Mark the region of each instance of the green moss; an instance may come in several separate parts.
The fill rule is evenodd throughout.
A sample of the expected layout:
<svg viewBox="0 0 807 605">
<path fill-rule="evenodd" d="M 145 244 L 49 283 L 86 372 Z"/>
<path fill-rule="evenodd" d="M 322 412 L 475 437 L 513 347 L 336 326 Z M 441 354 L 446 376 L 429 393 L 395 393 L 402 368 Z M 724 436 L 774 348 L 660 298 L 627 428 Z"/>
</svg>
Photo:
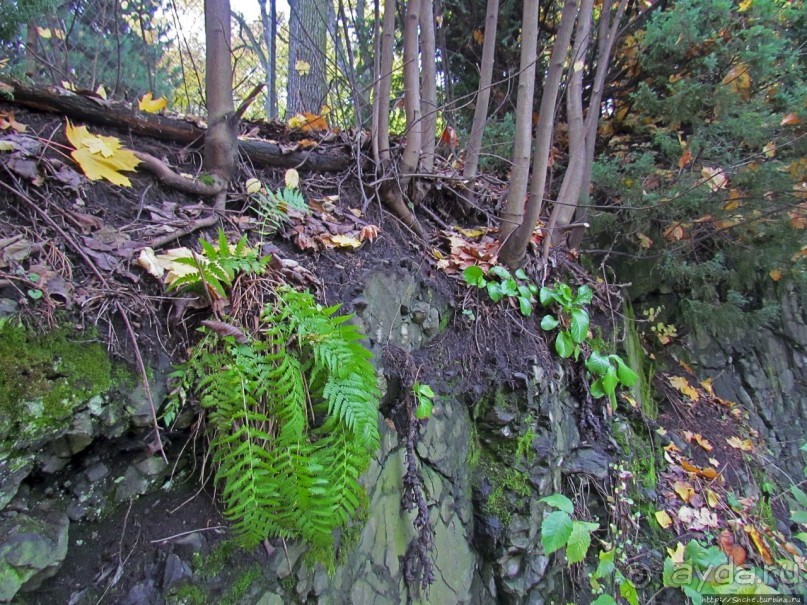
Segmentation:
<svg viewBox="0 0 807 605">
<path fill-rule="evenodd" d="M 517 440 L 515 458 L 517 462 L 524 461 L 530 464 L 535 460 L 536 453 L 532 446 L 537 436 L 533 429 L 532 425 L 534 421 L 531 415 L 528 415 L 524 422 L 527 426 L 526 430 Z"/>
<path fill-rule="evenodd" d="M 262 571 L 260 565 L 256 563 L 247 568 L 243 573 L 242 572 L 231 586 L 227 594 L 219 601 L 220 605 L 235 605 L 240 602 L 247 594 L 251 586 L 262 577 Z"/>
<path fill-rule="evenodd" d="M 171 590 L 166 601 L 169 605 L 206 605 L 209 601 L 203 589 L 196 585 L 191 584 L 187 584 Z"/>
<path fill-rule="evenodd" d="M 12 436 L 21 441 L 35 440 L 61 428 L 69 419 L 75 407 L 91 398 L 105 393 L 113 385 L 113 366 L 104 348 L 90 331 L 78 332 L 70 327 L 63 327 L 49 333 L 38 335 L 21 325 L 4 321 L 0 326 L 0 387 L 0 440 Z"/>
<path fill-rule="evenodd" d="M 205 557 L 198 554 L 194 554 L 194 570 L 195 574 L 203 578 L 211 578 L 219 576 L 227 567 L 228 562 L 238 553 L 241 551 L 235 540 L 224 540 L 215 546 L 211 552 Z"/>
</svg>

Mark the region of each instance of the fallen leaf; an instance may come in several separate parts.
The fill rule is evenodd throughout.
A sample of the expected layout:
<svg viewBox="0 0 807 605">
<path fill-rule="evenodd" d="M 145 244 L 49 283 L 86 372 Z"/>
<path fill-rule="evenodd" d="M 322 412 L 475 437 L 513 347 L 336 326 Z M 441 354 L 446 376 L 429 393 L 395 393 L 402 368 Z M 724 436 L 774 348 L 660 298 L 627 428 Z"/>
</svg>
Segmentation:
<svg viewBox="0 0 807 605">
<path fill-rule="evenodd" d="M 157 113 L 167 107 L 168 101 L 164 98 L 153 99 L 152 93 L 148 91 L 139 101 L 138 106 L 140 110 L 149 113 Z"/>
<path fill-rule="evenodd" d="M 103 84 L 100 84 L 97 88 L 95 92 L 98 96 L 105 100 L 107 100 L 107 93 Z"/>
<path fill-rule="evenodd" d="M 748 66 L 742 63 L 739 63 L 731 68 L 722 81 L 722 84 L 727 86 L 745 100 L 750 99 L 752 79 L 750 75 Z"/>
<path fill-rule="evenodd" d="M 165 272 L 165 270 L 160 264 L 156 257 L 154 250 L 149 247 L 142 249 L 135 263 L 145 270 L 151 275 L 157 279 L 161 279 Z"/>
<path fill-rule="evenodd" d="M 362 246 L 362 241 L 357 238 L 344 235 L 334 235 L 329 238 L 332 243 L 338 248 L 356 249 Z"/>
<path fill-rule="evenodd" d="M 357 208 L 348 208 L 348 211 L 356 218 L 360 218 L 362 215 L 362 211 Z"/>
<path fill-rule="evenodd" d="M 678 542 L 675 549 L 667 548 L 668 554 L 671 560 L 674 565 L 682 565 L 684 562 L 685 549 L 684 545 L 680 542 Z"/>
<path fill-rule="evenodd" d="M 677 390 L 688 397 L 692 401 L 697 401 L 700 397 L 699 392 L 693 387 L 689 383 L 685 378 L 677 376 L 671 376 L 673 377 L 668 377 L 669 383 Z"/>
<path fill-rule="evenodd" d="M 667 512 L 663 510 L 655 512 L 655 517 L 660 526 L 664 529 L 668 529 L 672 524 L 672 520 Z"/>
<path fill-rule="evenodd" d="M 259 192 L 262 186 L 262 184 L 260 180 L 256 178 L 251 178 L 246 181 L 245 186 L 246 192 L 251 195 Z"/>
<path fill-rule="evenodd" d="M 777 282 L 781 280 L 783 274 L 781 270 L 777 268 L 776 268 L 769 271 L 769 275 L 771 279 L 775 282 Z"/>
<path fill-rule="evenodd" d="M 678 222 L 673 222 L 668 228 L 664 230 L 663 235 L 666 240 L 671 242 L 678 241 L 684 238 L 686 234 L 684 229 L 682 225 Z"/>
<path fill-rule="evenodd" d="M 734 437 L 727 438 L 726 441 L 728 445 L 736 449 L 747 452 L 753 452 L 754 446 L 750 439 L 741 440 L 739 437 L 733 436 Z"/>
<path fill-rule="evenodd" d="M 10 128 L 19 133 L 23 133 L 27 131 L 27 126 L 17 121 L 13 112 L 0 112 L 0 130 L 6 130 Z"/>
<path fill-rule="evenodd" d="M 712 451 L 713 447 L 711 443 L 706 439 L 699 434 L 695 434 L 693 437 L 695 442 L 703 449 L 708 452 Z"/>
<path fill-rule="evenodd" d="M 720 503 L 720 499 L 716 492 L 708 488 L 707 487 L 704 491 L 706 495 L 706 500 L 709 507 L 714 508 Z"/>
<path fill-rule="evenodd" d="M 708 467 L 702 468 L 696 466 L 684 459 L 681 459 L 680 464 L 685 471 L 690 472 L 709 480 L 713 480 L 718 476 L 718 472 L 713 468 Z"/>
<path fill-rule="evenodd" d="M 486 234 L 490 230 L 486 227 L 468 228 L 462 228 L 456 227 L 455 230 L 460 233 L 470 238 L 475 238 L 480 237 Z"/>
<path fill-rule="evenodd" d="M 772 141 L 768 143 L 763 147 L 763 153 L 768 159 L 776 157 L 777 146 L 775 142 Z"/>
<path fill-rule="evenodd" d="M 673 485 L 673 489 L 684 502 L 688 502 L 696 492 L 690 483 L 681 481 L 676 481 Z"/>
<path fill-rule="evenodd" d="M 718 168 L 705 167 L 701 170 L 701 174 L 709 188 L 714 192 L 715 192 L 726 187 L 728 183 L 728 178 L 726 174 L 722 169 Z"/>
<path fill-rule="evenodd" d="M 285 172 L 284 179 L 285 185 L 290 189 L 296 189 L 299 187 L 300 177 L 298 172 L 295 168 L 290 168 Z"/>
<path fill-rule="evenodd" d="M 780 126 L 796 125 L 800 123 L 801 121 L 799 117 L 796 113 L 792 112 L 783 117 L 783 118 L 780 122 Z"/>
<path fill-rule="evenodd" d="M 306 132 L 328 130 L 328 124 L 324 117 L 307 112 L 301 114 L 297 114 L 288 120 L 288 124 L 289 128 Z M 300 145 L 295 145 L 295 151 L 298 146 Z"/>
<path fill-rule="evenodd" d="M 735 565 L 742 565 L 745 563 L 747 556 L 745 549 L 736 543 L 733 534 L 728 530 L 723 530 L 718 538 L 718 543 L 720 547 L 728 557 L 731 562 Z"/>
<path fill-rule="evenodd" d="M 772 556 L 757 529 L 751 525 L 745 525 L 743 529 L 750 537 L 753 543 L 760 555 L 766 565 L 772 565 L 774 561 Z"/>
<path fill-rule="evenodd" d="M 689 148 L 685 148 L 685 149 L 681 157 L 679 158 L 678 163 L 679 168 L 682 169 L 686 167 L 692 160 L 693 156 Z"/>
<path fill-rule="evenodd" d="M 649 249 L 653 243 L 652 239 L 645 235 L 641 233 L 637 233 L 637 238 L 639 239 L 640 247 L 644 249 Z"/>
<path fill-rule="evenodd" d="M 120 140 L 116 138 L 90 134 L 85 126 L 75 127 L 68 121 L 66 127 L 66 136 L 75 149 L 71 154 L 89 179 L 94 180 L 106 179 L 115 184 L 123 186 L 131 186 L 130 180 L 119 172 L 123 170 L 132 171 L 140 162 L 132 151 L 122 147 Z"/>
</svg>

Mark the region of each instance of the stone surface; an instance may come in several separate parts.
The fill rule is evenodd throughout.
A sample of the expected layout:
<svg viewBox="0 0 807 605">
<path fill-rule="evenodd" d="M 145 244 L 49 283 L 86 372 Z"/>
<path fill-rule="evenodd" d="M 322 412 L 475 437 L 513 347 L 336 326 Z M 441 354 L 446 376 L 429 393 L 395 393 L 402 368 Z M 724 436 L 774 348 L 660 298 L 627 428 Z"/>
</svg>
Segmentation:
<svg viewBox="0 0 807 605">
<path fill-rule="evenodd" d="M 5 513 L 0 518 L 0 602 L 9 602 L 19 590 L 34 590 L 46 579 L 52 576 L 57 572 L 67 553 L 68 541 L 69 519 L 62 513 L 55 513 L 37 517 L 26 514 L 14 513 Z"/>
</svg>

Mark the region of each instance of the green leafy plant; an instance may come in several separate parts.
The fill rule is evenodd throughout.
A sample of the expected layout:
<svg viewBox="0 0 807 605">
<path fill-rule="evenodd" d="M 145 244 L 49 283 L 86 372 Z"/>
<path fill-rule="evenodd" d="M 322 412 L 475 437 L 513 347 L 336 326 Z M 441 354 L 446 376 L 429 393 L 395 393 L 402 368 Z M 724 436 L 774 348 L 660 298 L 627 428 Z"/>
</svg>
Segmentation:
<svg viewBox="0 0 807 605">
<path fill-rule="evenodd" d="M 594 349 L 584 364 L 588 370 L 596 379 L 591 383 L 590 388 L 591 395 L 596 398 L 607 396 L 614 410 L 617 406 L 615 393 L 616 387 L 620 384 L 629 388 L 635 384 L 638 378 L 637 374 L 629 367 L 618 354 L 603 355 Z"/>
<path fill-rule="evenodd" d="M 362 335 L 346 316 L 336 316 L 337 306 L 325 308 L 316 304 L 312 295 L 284 288 L 277 290 L 277 302 L 264 308 L 259 336 L 240 343 L 232 336 L 220 337 L 206 330 L 203 340 L 194 347 L 190 359 L 173 373 L 184 389 L 174 390 L 174 397 L 196 396 L 208 413 L 212 458 L 225 507 L 225 516 L 232 521 L 241 544 L 250 548 L 268 537 L 299 538 L 316 547 L 332 548 L 334 529 L 346 526 L 367 499 L 357 479 L 366 468 L 379 444 L 377 420 L 378 388 L 370 353 L 360 342 Z"/>
<path fill-rule="evenodd" d="M 791 494 L 794 500 L 790 509 L 791 521 L 800 525 L 803 529 L 807 529 L 807 495 L 801 488 L 796 485 L 792 485 L 790 489 Z M 806 544 L 807 544 L 807 531 L 801 531 L 794 536 Z M 807 443 L 801 446 L 801 451 L 807 452 Z M 804 470 L 804 474 L 807 478 L 807 466 Z"/>
<path fill-rule="evenodd" d="M 572 519 L 574 507 L 570 499 L 561 494 L 553 494 L 540 499 L 540 501 L 554 508 L 558 509 L 547 516 L 542 523 L 541 530 L 541 541 L 546 554 L 550 554 L 565 547 L 566 561 L 570 565 L 584 561 L 591 542 L 591 534 L 599 528 L 599 524 Z"/>
<path fill-rule="evenodd" d="M 419 420 L 427 419 L 431 417 L 433 409 L 433 402 L 435 394 L 429 385 L 415 382 L 413 386 L 413 392 L 416 399 L 417 405 L 415 413 L 415 417 Z"/>
<path fill-rule="evenodd" d="M 260 223 L 258 231 L 261 235 L 266 236 L 273 234 L 283 223 L 289 221 L 289 208 L 308 215 L 309 209 L 301 192 L 298 188 L 285 187 L 274 192 L 263 189 L 251 196 L 255 203 L 254 208 Z"/>
<path fill-rule="evenodd" d="M 484 289 L 493 303 L 497 302 L 505 298 L 512 299 L 518 306 L 521 313 L 525 316 L 531 315 L 535 302 L 535 296 L 538 292 L 538 288 L 528 277 L 523 269 L 517 269 L 513 275 L 506 268 L 494 265 L 486 275 L 483 269 L 475 264 L 466 268 L 463 272 L 464 279 L 468 285 Z"/>
<path fill-rule="evenodd" d="M 268 256 L 260 257 L 258 251 L 248 246 L 246 234 L 235 245 L 231 246 L 224 231 L 219 228 L 218 237 L 218 246 L 203 239 L 199 239 L 203 254 L 190 257 L 182 257 L 174 259 L 176 263 L 190 267 L 192 270 L 173 281 L 170 285 L 170 289 L 191 288 L 204 285 L 222 297 L 226 297 L 225 289 L 231 286 L 236 273 L 240 272 L 262 274 L 270 259 Z"/>
<path fill-rule="evenodd" d="M 577 360 L 580 353 L 580 346 L 587 338 L 590 319 L 586 306 L 592 301 L 593 293 L 590 287 L 586 285 L 580 286 L 575 294 L 567 284 L 561 283 L 552 288 L 542 287 L 539 293 L 539 300 L 544 307 L 556 305 L 561 309 L 557 317 L 550 314 L 544 316 L 541 322 L 541 327 L 545 332 L 561 327 L 555 341 L 555 349 L 559 356 L 565 359 L 573 356 Z"/>
<path fill-rule="evenodd" d="M 693 605 L 702 605 L 704 595 L 762 595 L 779 594 L 776 590 L 764 584 L 757 574 L 759 570 L 753 567 L 737 567 L 730 563 L 726 554 L 716 546 L 705 547 L 696 540 L 690 540 L 685 547 L 678 546 L 683 552 L 675 554 L 681 558 L 675 561 L 671 555 L 665 559 L 663 567 L 663 584 L 667 587 L 679 588 L 692 600 Z"/>
</svg>

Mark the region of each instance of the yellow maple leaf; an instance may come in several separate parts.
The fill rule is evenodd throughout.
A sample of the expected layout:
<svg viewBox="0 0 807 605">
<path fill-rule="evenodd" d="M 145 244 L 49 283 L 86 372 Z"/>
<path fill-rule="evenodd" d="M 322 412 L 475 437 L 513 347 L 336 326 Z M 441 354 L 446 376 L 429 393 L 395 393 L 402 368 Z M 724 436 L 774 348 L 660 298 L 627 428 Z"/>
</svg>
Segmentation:
<svg viewBox="0 0 807 605">
<path fill-rule="evenodd" d="M 693 487 L 690 483 L 681 481 L 676 481 L 673 486 L 674 490 L 684 502 L 689 502 L 689 501 L 695 493 L 695 491 Z"/>
<path fill-rule="evenodd" d="M 675 549 L 666 548 L 673 564 L 677 564 L 680 565 L 684 563 L 685 547 L 681 542 L 678 542 Z"/>
<path fill-rule="evenodd" d="M 766 565 L 772 565 L 774 561 L 770 552 L 764 542 L 762 537 L 759 532 L 754 526 L 747 525 L 742 528 L 750 537 L 761 557 Z"/>
<path fill-rule="evenodd" d="M 655 512 L 655 517 L 660 526 L 664 529 L 668 529 L 672 524 L 672 519 L 666 511 L 663 510 Z"/>
<path fill-rule="evenodd" d="M 161 98 L 153 99 L 152 93 L 148 91 L 139 101 L 138 106 L 140 110 L 149 113 L 156 113 L 166 108 L 168 103 L 165 98 Z"/>
<path fill-rule="evenodd" d="M 50 28 L 46 28 L 38 27 L 37 25 L 36 29 L 38 36 L 43 39 L 49 39 L 53 36 L 52 35 Z"/>
<path fill-rule="evenodd" d="M 75 149 L 70 155 L 80 166 L 90 180 L 106 179 L 115 184 L 130 187 L 132 182 L 119 171 L 132 171 L 140 162 L 132 151 L 122 147 L 120 140 L 114 137 L 106 137 L 98 135 L 92 135 L 85 126 L 75 127 L 68 121 L 66 127 L 66 136 Z"/>
<path fill-rule="evenodd" d="M 356 249 L 362 246 L 362 242 L 357 238 L 344 235 L 334 235 L 330 237 L 330 241 L 337 247 L 342 248 Z"/>
<path fill-rule="evenodd" d="M 677 376 L 673 376 L 668 378 L 670 384 L 677 390 L 688 397 L 691 401 L 697 401 L 700 396 L 698 391 L 694 387 L 693 388 L 685 378 Z"/>
<path fill-rule="evenodd" d="M 307 76 L 311 69 L 310 63 L 302 59 L 297 59 L 294 67 L 295 71 L 297 71 L 300 76 Z"/>
</svg>

